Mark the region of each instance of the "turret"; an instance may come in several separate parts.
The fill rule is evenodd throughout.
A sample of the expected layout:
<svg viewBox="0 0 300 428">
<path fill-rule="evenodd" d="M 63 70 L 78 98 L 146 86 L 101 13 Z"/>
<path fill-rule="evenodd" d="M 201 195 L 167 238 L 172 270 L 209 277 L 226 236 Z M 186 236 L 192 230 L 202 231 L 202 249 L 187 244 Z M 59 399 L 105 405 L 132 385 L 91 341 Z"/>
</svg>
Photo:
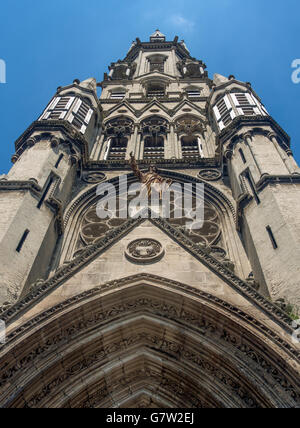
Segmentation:
<svg viewBox="0 0 300 428">
<path fill-rule="evenodd" d="M 220 75 L 215 75 L 208 103 L 208 114 L 217 136 L 218 150 L 228 171 L 232 192 L 237 204 L 238 214 L 237 227 L 241 234 L 257 282 L 261 283 L 261 290 L 274 300 L 285 299 L 293 303 L 300 303 L 300 249 L 299 245 L 300 227 L 300 210 L 298 205 L 300 196 L 300 171 L 293 157 L 288 136 L 268 113 L 257 94 L 253 90 L 250 84 L 238 81 L 232 76 L 226 78 Z"/>
<path fill-rule="evenodd" d="M 28 286 L 47 275 L 54 250 L 63 231 L 62 215 L 66 204 L 69 200 L 76 175 L 81 164 L 85 164 L 93 147 L 101 121 L 101 111 L 96 92 L 96 81 L 92 78 L 81 83 L 77 80 L 70 86 L 58 88 L 57 92 L 37 121 L 30 126 L 16 142 L 16 153 L 12 159 L 14 164 L 7 176 L 0 178 L 0 255 L 1 263 L 0 270 L 1 278 L 0 303 L 13 302 L 28 291 Z"/>
</svg>

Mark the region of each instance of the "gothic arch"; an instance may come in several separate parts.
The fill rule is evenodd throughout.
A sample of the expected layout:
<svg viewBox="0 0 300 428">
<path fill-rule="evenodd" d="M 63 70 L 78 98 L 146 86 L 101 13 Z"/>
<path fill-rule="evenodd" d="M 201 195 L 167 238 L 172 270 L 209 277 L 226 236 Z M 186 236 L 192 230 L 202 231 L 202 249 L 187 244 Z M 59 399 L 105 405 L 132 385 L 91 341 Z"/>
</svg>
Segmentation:
<svg viewBox="0 0 300 428">
<path fill-rule="evenodd" d="M 109 119 L 103 123 L 103 130 L 106 135 L 114 135 L 113 136 L 117 135 L 117 132 L 119 128 L 124 128 L 123 134 L 126 135 L 130 135 L 133 131 L 133 127 L 134 123 L 133 119 L 129 116 L 125 115 L 119 115 L 117 116 Z M 110 130 L 111 130 L 111 134 L 110 134 Z"/>
<path fill-rule="evenodd" d="M 64 218 L 65 230 L 65 237 L 62 248 L 61 264 L 73 258 L 76 250 L 75 246 L 75 242 L 78 238 L 82 220 L 89 209 L 97 203 L 98 199 L 96 192 L 97 185 L 81 192 L 71 203 L 66 211 Z M 224 232 L 226 236 L 231 236 L 232 238 L 230 245 L 235 241 L 231 235 L 235 234 L 235 210 L 232 204 L 226 196 L 218 189 L 209 183 L 205 183 L 205 201 L 216 210 L 220 223 L 220 229 Z M 193 177 L 172 171 L 161 170 L 160 173 L 163 176 L 181 184 L 188 183 L 202 183 L 204 181 Z M 104 182 L 115 185 L 118 194 L 119 188 L 119 178 L 117 177 Z M 127 175 L 128 184 L 131 184 L 137 180 L 132 173 Z M 230 248 L 230 246 L 225 248 L 231 257 L 235 250 Z M 219 245 L 216 241 L 214 244 Z"/>
<path fill-rule="evenodd" d="M 154 114 L 148 113 L 148 114 L 144 116 L 140 119 L 138 123 L 140 126 L 145 122 L 153 120 L 159 120 L 163 122 L 166 122 L 169 127 L 169 120 L 166 114 L 165 115 L 160 113 L 161 114 Z"/>
<path fill-rule="evenodd" d="M 299 407 L 299 388 L 295 382 L 296 376 L 291 361 L 294 357 L 283 347 L 284 343 L 268 328 L 263 329 L 261 322 L 209 294 L 163 278 L 149 275 L 137 275 L 98 287 L 68 300 L 25 322 L 22 327 L 10 334 L 5 350 L 0 350 L 1 359 L 0 384 L 1 392 L 0 404 L 2 408 L 13 407 L 53 408 L 76 407 L 122 407 L 131 402 L 131 406 L 139 407 L 147 397 L 152 397 L 152 405 L 159 407 L 179 407 L 282 408 Z"/>
</svg>

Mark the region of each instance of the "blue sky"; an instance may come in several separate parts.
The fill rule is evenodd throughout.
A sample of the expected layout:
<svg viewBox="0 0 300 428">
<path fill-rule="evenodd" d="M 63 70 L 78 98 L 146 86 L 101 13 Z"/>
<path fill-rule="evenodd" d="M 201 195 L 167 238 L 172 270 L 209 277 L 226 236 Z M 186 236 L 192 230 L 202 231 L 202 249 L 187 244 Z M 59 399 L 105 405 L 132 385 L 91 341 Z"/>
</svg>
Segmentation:
<svg viewBox="0 0 300 428">
<path fill-rule="evenodd" d="M 233 74 L 241 81 L 250 81 L 271 114 L 292 138 L 292 146 L 296 159 L 300 163 L 300 129 L 299 125 L 300 85 L 292 83 L 292 62 L 300 56 L 299 32 L 300 0 L 205 0 L 162 0 L 156 1 L 126 0 L 9 0 L 1 4 L 0 47 L 0 58 L 6 62 L 6 84 L 0 84 L 0 173 L 6 173 L 11 166 L 10 159 L 14 151 L 14 141 L 38 117 L 58 87 L 72 83 L 75 78 L 84 79 L 92 76 L 101 81 L 109 63 L 124 57 L 132 41 L 137 37 L 146 41 L 157 27 L 171 39 L 176 35 L 185 40 L 192 55 L 204 61 L 207 65 L 210 78 L 217 72 L 226 76 Z"/>
</svg>

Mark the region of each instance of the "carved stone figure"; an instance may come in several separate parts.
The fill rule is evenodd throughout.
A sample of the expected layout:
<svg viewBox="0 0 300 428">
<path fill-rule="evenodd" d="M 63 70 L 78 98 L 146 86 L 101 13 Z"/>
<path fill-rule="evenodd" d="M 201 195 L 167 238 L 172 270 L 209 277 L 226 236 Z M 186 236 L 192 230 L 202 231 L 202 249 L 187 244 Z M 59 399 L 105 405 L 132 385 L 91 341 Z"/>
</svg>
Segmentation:
<svg viewBox="0 0 300 428">
<path fill-rule="evenodd" d="M 158 174 L 157 169 L 155 165 L 150 165 L 148 172 L 144 173 L 140 170 L 138 166 L 134 156 L 131 151 L 130 158 L 130 164 L 133 171 L 143 185 L 141 191 L 146 187 L 149 198 L 153 190 L 159 193 L 159 194 L 161 200 L 163 192 L 167 190 L 172 183 L 172 179 L 165 179 Z"/>
</svg>

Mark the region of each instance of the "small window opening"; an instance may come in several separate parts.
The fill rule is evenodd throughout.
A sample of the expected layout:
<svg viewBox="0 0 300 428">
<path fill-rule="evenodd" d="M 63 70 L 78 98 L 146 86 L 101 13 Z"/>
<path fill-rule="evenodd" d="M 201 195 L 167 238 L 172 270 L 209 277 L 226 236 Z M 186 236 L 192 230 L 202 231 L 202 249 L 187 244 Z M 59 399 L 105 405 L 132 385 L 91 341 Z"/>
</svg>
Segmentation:
<svg viewBox="0 0 300 428">
<path fill-rule="evenodd" d="M 44 191 L 39 202 L 37 206 L 38 209 L 40 209 L 42 205 L 45 200 L 51 186 L 54 180 L 52 179 L 54 178 L 51 178 L 48 183 L 44 190 Z"/>
<path fill-rule="evenodd" d="M 30 230 L 26 229 L 22 236 L 22 237 L 16 249 L 17 252 L 20 253 L 27 237 L 29 233 L 29 231 Z"/>
<path fill-rule="evenodd" d="M 269 237 L 271 241 L 273 248 L 276 249 L 278 248 L 278 245 L 271 228 L 270 226 L 267 226 L 266 229 L 269 235 Z"/>
</svg>

